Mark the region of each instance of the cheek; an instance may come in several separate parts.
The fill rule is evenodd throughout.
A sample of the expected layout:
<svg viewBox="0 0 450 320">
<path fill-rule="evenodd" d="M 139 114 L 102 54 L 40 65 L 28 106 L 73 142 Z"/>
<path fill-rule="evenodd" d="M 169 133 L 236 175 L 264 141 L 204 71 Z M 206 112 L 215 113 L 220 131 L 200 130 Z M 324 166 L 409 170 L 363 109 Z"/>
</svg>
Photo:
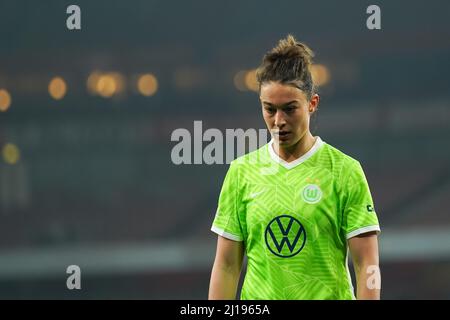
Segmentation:
<svg viewBox="0 0 450 320">
<path fill-rule="evenodd" d="M 264 120 L 266 123 L 266 124 L 270 124 L 272 121 L 272 117 L 269 116 L 263 111 L 262 115 Z"/>
<path fill-rule="evenodd" d="M 301 116 L 300 114 L 296 120 L 296 125 L 298 130 L 303 132 L 304 131 L 308 129 L 309 125 L 309 115 L 307 114 L 302 114 Z"/>
</svg>

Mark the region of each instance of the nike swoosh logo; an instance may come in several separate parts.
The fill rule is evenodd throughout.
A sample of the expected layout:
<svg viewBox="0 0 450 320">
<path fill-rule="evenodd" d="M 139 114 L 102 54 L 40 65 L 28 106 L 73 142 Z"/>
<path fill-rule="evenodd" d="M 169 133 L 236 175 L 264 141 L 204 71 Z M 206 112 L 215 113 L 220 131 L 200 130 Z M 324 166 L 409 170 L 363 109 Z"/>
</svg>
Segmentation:
<svg viewBox="0 0 450 320">
<path fill-rule="evenodd" d="M 251 193 L 249 196 L 251 197 L 249 198 L 254 198 L 261 194 L 265 192 L 265 190 L 263 190 L 263 191 Z"/>
</svg>

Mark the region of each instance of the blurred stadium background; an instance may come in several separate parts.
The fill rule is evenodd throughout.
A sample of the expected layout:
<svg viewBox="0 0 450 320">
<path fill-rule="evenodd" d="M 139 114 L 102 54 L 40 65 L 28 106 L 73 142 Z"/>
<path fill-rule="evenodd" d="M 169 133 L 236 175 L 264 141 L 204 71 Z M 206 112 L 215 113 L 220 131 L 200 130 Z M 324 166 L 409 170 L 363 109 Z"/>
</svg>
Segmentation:
<svg viewBox="0 0 450 320">
<path fill-rule="evenodd" d="M 450 91 L 450 2 L 446 1 L 280 1 L 160 1 L 23 1 L 1 0 L 0 8 L 0 299 L 206 299 L 217 236 L 209 231 L 227 165 L 174 165 L 171 160 L 171 132 L 180 127 L 193 132 L 194 120 L 203 120 L 203 128 L 247 128 L 264 129 L 257 96 L 253 89 L 252 71 L 259 63 L 263 54 L 289 32 L 309 44 L 316 52 L 316 81 L 320 82 L 321 102 L 313 133 L 361 161 L 369 181 L 383 231 L 381 237 L 382 299 L 450 299 Z M 370 31 L 366 28 L 366 9 L 371 3 L 381 6 L 382 30 Z M 80 5 L 82 31 L 69 31 L 66 27 L 66 8 L 71 4 Z M 68 291 L 66 268 L 72 264 L 79 265 L 82 271 L 81 290 Z"/>
</svg>

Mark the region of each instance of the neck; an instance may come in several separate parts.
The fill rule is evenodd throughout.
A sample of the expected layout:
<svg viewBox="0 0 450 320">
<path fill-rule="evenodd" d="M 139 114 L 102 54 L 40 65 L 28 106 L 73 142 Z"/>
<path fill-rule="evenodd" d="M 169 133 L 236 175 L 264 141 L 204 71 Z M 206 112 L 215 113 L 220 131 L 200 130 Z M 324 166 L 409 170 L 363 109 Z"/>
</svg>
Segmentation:
<svg viewBox="0 0 450 320">
<path fill-rule="evenodd" d="M 273 144 L 275 153 L 282 159 L 287 162 L 293 161 L 301 157 L 311 149 L 314 144 L 316 140 L 308 130 L 307 134 L 303 137 L 295 144 L 291 146 L 287 147 L 282 147 L 276 142 Z"/>
</svg>

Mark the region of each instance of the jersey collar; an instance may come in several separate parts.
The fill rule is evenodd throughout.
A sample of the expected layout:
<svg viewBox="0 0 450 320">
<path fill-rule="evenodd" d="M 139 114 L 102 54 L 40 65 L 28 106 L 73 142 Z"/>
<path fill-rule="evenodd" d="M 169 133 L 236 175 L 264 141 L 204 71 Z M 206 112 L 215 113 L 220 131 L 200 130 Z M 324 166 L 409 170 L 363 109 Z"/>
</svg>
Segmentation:
<svg viewBox="0 0 450 320">
<path fill-rule="evenodd" d="M 275 152 L 273 147 L 274 139 L 271 139 L 269 143 L 268 144 L 268 148 L 270 156 L 273 160 L 281 165 L 287 169 L 291 169 L 299 165 L 304 162 L 316 153 L 319 149 L 324 143 L 318 135 L 314 144 L 311 148 L 310 150 L 300 157 L 293 161 L 289 162 L 286 161 L 280 158 Z"/>
</svg>

